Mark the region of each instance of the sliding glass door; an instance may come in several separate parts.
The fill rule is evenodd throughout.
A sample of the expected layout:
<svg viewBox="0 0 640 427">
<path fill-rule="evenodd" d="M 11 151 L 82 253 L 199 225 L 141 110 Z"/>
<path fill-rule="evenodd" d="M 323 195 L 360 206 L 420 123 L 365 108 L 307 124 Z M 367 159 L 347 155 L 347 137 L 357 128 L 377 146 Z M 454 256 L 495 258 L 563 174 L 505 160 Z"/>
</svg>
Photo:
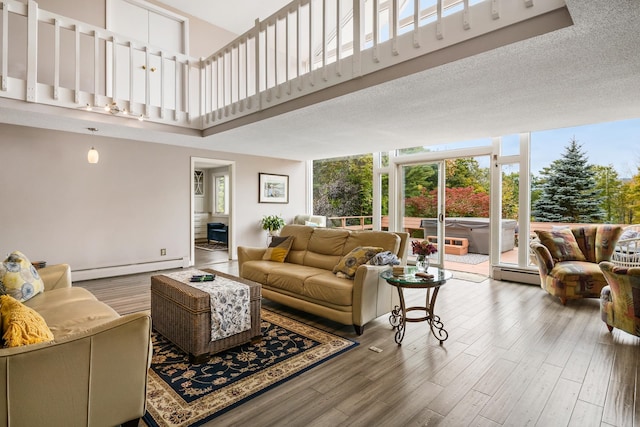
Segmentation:
<svg viewBox="0 0 640 427">
<path fill-rule="evenodd" d="M 436 161 L 434 162 L 424 162 L 412 164 L 403 164 L 398 166 L 398 193 L 401 197 L 398 209 L 399 229 L 410 233 L 411 240 L 426 240 L 437 245 L 444 240 L 444 213 L 445 161 Z M 431 265 L 444 266 L 444 251 L 440 250 L 429 257 Z M 409 260 L 414 261 L 415 257 L 412 253 L 412 249 L 409 245 Z"/>
</svg>

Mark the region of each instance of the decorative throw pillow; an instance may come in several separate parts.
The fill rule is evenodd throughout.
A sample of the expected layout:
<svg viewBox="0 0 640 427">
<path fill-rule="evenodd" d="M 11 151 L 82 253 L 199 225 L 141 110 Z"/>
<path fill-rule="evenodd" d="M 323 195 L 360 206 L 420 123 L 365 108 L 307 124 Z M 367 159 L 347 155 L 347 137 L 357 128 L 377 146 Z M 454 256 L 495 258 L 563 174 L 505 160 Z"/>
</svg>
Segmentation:
<svg viewBox="0 0 640 427">
<path fill-rule="evenodd" d="M 344 256 L 334 268 L 333 273 L 340 275 L 344 275 L 345 278 L 353 279 L 359 266 L 366 263 L 377 254 L 383 251 L 384 249 L 380 247 L 362 246 L 361 247 L 357 247 Z"/>
<path fill-rule="evenodd" d="M 14 250 L 0 266 L 0 294 L 6 294 L 10 295 L 19 301 L 23 302 L 44 291 L 44 284 L 37 271 L 26 256 L 22 253 Z"/>
<path fill-rule="evenodd" d="M 570 229 L 561 229 L 559 230 L 546 231 L 534 230 L 543 245 L 548 249 L 555 262 L 566 261 L 587 261 L 577 242 L 574 235 Z"/>
<path fill-rule="evenodd" d="M 285 259 L 289 252 L 293 242 L 293 236 L 279 237 L 281 236 L 273 236 L 271 242 L 268 247 L 262 259 L 267 260 L 278 262 L 284 262 Z"/>
<path fill-rule="evenodd" d="M 0 317 L 2 322 L 3 338 L 6 347 L 13 347 L 51 341 L 55 338 L 42 316 L 32 309 L 24 305 L 9 295 L 2 295 L 0 298 Z"/>
<path fill-rule="evenodd" d="M 314 222 L 309 221 L 305 221 L 305 224 L 303 225 L 313 227 L 318 227 L 318 224 Z"/>
</svg>

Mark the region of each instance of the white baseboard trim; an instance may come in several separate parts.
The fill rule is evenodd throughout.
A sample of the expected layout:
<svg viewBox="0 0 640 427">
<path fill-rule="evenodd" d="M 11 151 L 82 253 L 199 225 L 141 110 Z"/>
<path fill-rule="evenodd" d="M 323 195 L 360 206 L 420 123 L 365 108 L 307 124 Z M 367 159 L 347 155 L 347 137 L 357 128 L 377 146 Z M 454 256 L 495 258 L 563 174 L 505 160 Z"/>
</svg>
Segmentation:
<svg viewBox="0 0 640 427">
<path fill-rule="evenodd" d="M 522 283 L 536 285 L 540 285 L 540 277 L 538 271 L 511 268 L 495 266 L 492 270 L 492 278 L 498 280 Z"/>
<path fill-rule="evenodd" d="M 81 281 L 118 276 L 170 269 L 185 268 L 189 266 L 189 258 L 181 258 L 168 260 L 147 262 L 126 265 L 103 267 L 80 270 L 72 270 L 72 281 Z"/>
</svg>

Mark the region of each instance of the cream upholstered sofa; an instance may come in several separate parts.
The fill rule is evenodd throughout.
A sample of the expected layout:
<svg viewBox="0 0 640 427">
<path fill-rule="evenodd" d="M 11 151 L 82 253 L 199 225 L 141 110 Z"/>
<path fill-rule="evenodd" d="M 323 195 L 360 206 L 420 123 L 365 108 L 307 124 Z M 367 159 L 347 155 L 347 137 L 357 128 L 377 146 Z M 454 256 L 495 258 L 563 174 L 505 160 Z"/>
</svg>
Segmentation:
<svg viewBox="0 0 640 427">
<path fill-rule="evenodd" d="M 339 277 L 332 272 L 334 268 L 346 254 L 357 247 L 368 246 L 379 247 L 396 255 L 402 263 L 406 263 L 408 233 L 376 231 L 353 231 L 342 229 L 330 229 L 299 225 L 286 225 L 281 231 L 280 236 L 293 236 L 292 245 L 284 263 L 262 259 L 267 248 L 238 247 L 238 255 L 240 276 L 262 284 L 262 293 L 264 298 L 347 325 L 353 325 L 357 334 L 363 333 L 365 324 L 379 316 L 389 312 L 397 301 L 397 291 L 378 276 L 387 267 L 365 264 L 358 266 L 353 280 Z"/>
<path fill-rule="evenodd" d="M 299 214 L 294 217 L 293 224 L 304 225 L 323 227 L 326 227 L 326 222 L 327 220 L 325 216 L 317 215 Z"/>
<path fill-rule="evenodd" d="M 55 341 L 0 349 L 0 426 L 115 426 L 121 424 L 136 425 L 145 412 L 147 373 L 151 355 L 150 337 L 151 323 L 149 313 L 138 313 L 121 316 L 84 288 L 72 287 L 70 269 L 65 263 L 37 270 L 45 285 L 45 291 L 24 302 L 43 317 L 54 336 Z"/>
</svg>

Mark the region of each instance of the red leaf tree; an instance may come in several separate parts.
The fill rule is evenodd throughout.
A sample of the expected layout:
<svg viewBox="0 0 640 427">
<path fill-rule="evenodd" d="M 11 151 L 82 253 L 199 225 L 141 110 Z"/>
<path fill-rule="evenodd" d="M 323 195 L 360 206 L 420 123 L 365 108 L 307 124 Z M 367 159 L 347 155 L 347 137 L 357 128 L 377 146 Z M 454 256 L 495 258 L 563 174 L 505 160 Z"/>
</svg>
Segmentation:
<svg viewBox="0 0 640 427">
<path fill-rule="evenodd" d="M 446 188 L 446 215 L 449 217 L 489 217 L 489 206 L 490 202 L 489 195 L 485 192 L 478 191 L 469 185 L 468 187 Z M 437 217 L 437 190 L 433 190 L 428 193 L 424 192 L 420 196 L 410 197 L 405 200 L 405 212 L 408 217 Z"/>
</svg>

